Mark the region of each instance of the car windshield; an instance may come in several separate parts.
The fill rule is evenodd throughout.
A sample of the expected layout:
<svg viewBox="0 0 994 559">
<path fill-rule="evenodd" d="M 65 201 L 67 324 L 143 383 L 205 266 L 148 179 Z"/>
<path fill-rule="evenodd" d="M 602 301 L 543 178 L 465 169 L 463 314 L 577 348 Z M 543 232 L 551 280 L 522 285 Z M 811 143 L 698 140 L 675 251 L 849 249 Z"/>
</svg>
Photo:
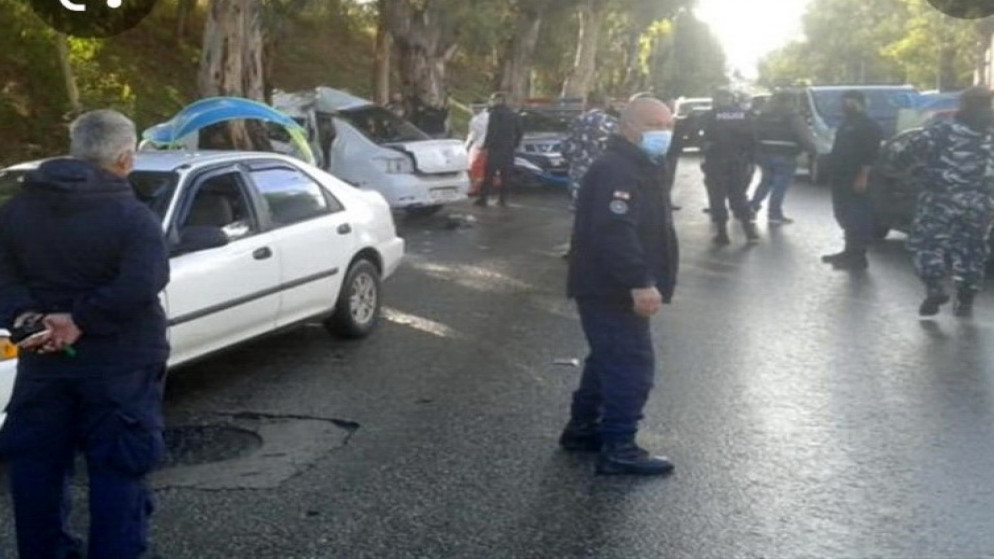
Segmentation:
<svg viewBox="0 0 994 559">
<path fill-rule="evenodd" d="M 163 220 L 177 183 L 177 178 L 174 173 L 141 171 L 133 171 L 129 177 L 138 198 L 145 203 Z M 0 171 L 0 205 L 2 205 L 19 192 L 29 169 L 9 169 Z"/>
<path fill-rule="evenodd" d="M 888 133 L 892 133 L 900 109 L 913 107 L 918 96 L 916 91 L 906 88 L 881 88 L 865 89 L 853 88 L 865 94 L 867 102 L 867 114 L 882 125 Z M 812 94 L 816 111 L 830 128 L 836 128 L 843 122 L 842 97 L 848 89 L 841 89 L 813 90 Z"/>
<path fill-rule="evenodd" d="M 576 110 L 571 111 L 561 110 L 551 111 L 529 110 L 524 110 L 519 113 L 521 120 L 523 130 L 527 132 L 559 132 L 563 133 L 568 132 L 570 126 L 573 121 L 581 112 Z"/>
<path fill-rule="evenodd" d="M 429 136 L 412 124 L 384 108 L 379 106 L 367 106 L 358 109 L 342 111 L 339 115 L 376 144 L 383 144 L 409 142 L 428 140 Z"/>
<path fill-rule="evenodd" d="M 694 112 L 699 112 L 709 110 L 711 109 L 711 102 L 703 100 L 701 101 L 685 101 L 680 103 L 678 109 L 678 116 L 687 116 Z"/>
</svg>

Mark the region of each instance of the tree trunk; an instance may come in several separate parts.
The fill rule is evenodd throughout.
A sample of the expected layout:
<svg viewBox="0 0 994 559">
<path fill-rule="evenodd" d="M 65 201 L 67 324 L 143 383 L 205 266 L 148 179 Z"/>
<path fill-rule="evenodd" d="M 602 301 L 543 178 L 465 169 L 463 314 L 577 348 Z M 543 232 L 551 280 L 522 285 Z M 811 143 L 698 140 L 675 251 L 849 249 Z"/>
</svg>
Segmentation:
<svg viewBox="0 0 994 559">
<path fill-rule="evenodd" d="M 592 89 L 596 76 L 596 60 L 598 45 L 605 16 L 604 4 L 599 0 L 586 0 L 580 7 L 579 13 L 580 23 L 579 33 L 573 71 L 563 87 L 563 96 L 569 98 L 582 98 Z"/>
<path fill-rule="evenodd" d="M 544 10 L 532 10 L 523 8 L 518 17 L 515 34 L 508 45 L 503 59 L 498 89 L 508 93 L 512 99 L 519 100 L 531 96 L 531 78 L 532 62 L 539 39 L 543 21 Z"/>
<path fill-rule="evenodd" d="M 181 43 L 186 37 L 188 28 L 189 28 L 196 3 L 196 0 L 178 0 L 177 6 L 176 17 L 177 21 L 176 26 L 176 38 L 177 44 Z"/>
<path fill-rule="evenodd" d="M 380 6 L 395 44 L 401 82 L 401 91 L 415 106 L 420 105 L 444 109 L 447 103 L 446 74 L 447 63 L 454 55 L 457 49 L 455 28 L 444 7 L 439 0 L 423 0 L 419 3 L 408 0 L 381 0 Z"/>
<path fill-rule="evenodd" d="M 389 102 L 390 92 L 390 79 L 392 40 L 386 19 L 385 10 L 383 6 L 385 0 L 380 0 L 380 14 L 375 43 L 374 86 L 374 100 L 381 105 Z"/>
<path fill-rule="evenodd" d="M 221 96 L 239 96 L 262 101 L 265 97 L 263 55 L 264 37 L 262 25 L 260 0 L 212 0 L 205 26 L 203 46 L 198 82 L 198 89 L 202 97 Z"/>
<path fill-rule="evenodd" d="M 60 33 L 56 37 L 56 44 L 60 66 L 63 74 L 67 97 L 71 109 L 74 114 L 83 111 L 78 88 L 69 57 L 68 37 Z"/>
</svg>

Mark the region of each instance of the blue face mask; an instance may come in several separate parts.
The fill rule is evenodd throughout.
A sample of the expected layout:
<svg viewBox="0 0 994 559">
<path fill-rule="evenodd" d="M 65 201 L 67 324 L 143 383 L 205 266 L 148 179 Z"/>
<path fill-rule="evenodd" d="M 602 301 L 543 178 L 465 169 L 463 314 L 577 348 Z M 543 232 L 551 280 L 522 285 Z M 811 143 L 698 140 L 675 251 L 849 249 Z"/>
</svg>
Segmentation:
<svg viewBox="0 0 994 559">
<path fill-rule="evenodd" d="M 652 159 L 658 159 L 664 156 L 668 151 L 672 142 L 673 132 L 668 130 L 659 130 L 655 131 L 643 132 L 640 148 Z"/>
</svg>

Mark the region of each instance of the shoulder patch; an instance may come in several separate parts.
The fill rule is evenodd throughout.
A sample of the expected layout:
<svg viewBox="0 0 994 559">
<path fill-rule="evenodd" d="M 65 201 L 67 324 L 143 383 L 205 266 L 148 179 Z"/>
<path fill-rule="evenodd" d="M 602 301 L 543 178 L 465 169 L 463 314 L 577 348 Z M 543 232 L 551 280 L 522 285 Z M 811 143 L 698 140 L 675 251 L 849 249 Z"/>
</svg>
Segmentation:
<svg viewBox="0 0 994 559">
<path fill-rule="evenodd" d="M 629 207 L 628 203 L 622 200 L 615 199 L 617 200 L 612 201 L 609 207 L 611 212 L 616 215 L 625 215 L 629 213 Z"/>
<path fill-rule="evenodd" d="M 631 199 L 631 194 L 627 191 L 615 190 L 612 197 L 616 200 L 622 200 L 627 201 Z"/>
</svg>

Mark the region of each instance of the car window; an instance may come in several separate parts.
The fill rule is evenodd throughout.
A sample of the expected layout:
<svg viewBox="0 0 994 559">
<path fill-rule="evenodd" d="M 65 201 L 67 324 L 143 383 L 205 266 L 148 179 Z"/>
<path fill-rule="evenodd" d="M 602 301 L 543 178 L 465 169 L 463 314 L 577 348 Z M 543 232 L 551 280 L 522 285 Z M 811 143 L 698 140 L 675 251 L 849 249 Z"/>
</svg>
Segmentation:
<svg viewBox="0 0 994 559">
<path fill-rule="evenodd" d="M 429 140 L 429 136 L 408 121 L 400 118 L 390 111 L 381 106 L 368 106 L 359 109 L 342 111 L 340 116 L 376 144 L 396 143 Z"/>
<path fill-rule="evenodd" d="M 250 172 L 252 179 L 268 206 L 270 220 L 277 226 L 284 226 L 342 210 L 341 204 L 313 179 L 297 169 L 286 167 L 273 167 Z"/>
<path fill-rule="evenodd" d="M 853 88 L 859 90 L 865 95 L 867 102 L 867 115 L 883 124 L 888 125 L 897 118 L 897 114 L 900 109 L 913 106 L 918 95 L 916 91 L 905 88 L 883 89 L 865 89 Z M 816 111 L 830 128 L 837 128 L 844 119 L 842 107 L 842 96 L 848 89 L 834 89 L 832 90 L 813 90 L 812 95 Z"/>
<path fill-rule="evenodd" d="M 179 222 L 181 228 L 193 226 L 217 227 L 222 229 L 230 240 L 236 240 L 250 236 L 259 232 L 258 222 L 251 208 L 250 202 L 236 172 L 232 172 L 206 178 L 197 184 L 193 192 L 193 196 L 185 206 L 185 212 Z"/>
</svg>

